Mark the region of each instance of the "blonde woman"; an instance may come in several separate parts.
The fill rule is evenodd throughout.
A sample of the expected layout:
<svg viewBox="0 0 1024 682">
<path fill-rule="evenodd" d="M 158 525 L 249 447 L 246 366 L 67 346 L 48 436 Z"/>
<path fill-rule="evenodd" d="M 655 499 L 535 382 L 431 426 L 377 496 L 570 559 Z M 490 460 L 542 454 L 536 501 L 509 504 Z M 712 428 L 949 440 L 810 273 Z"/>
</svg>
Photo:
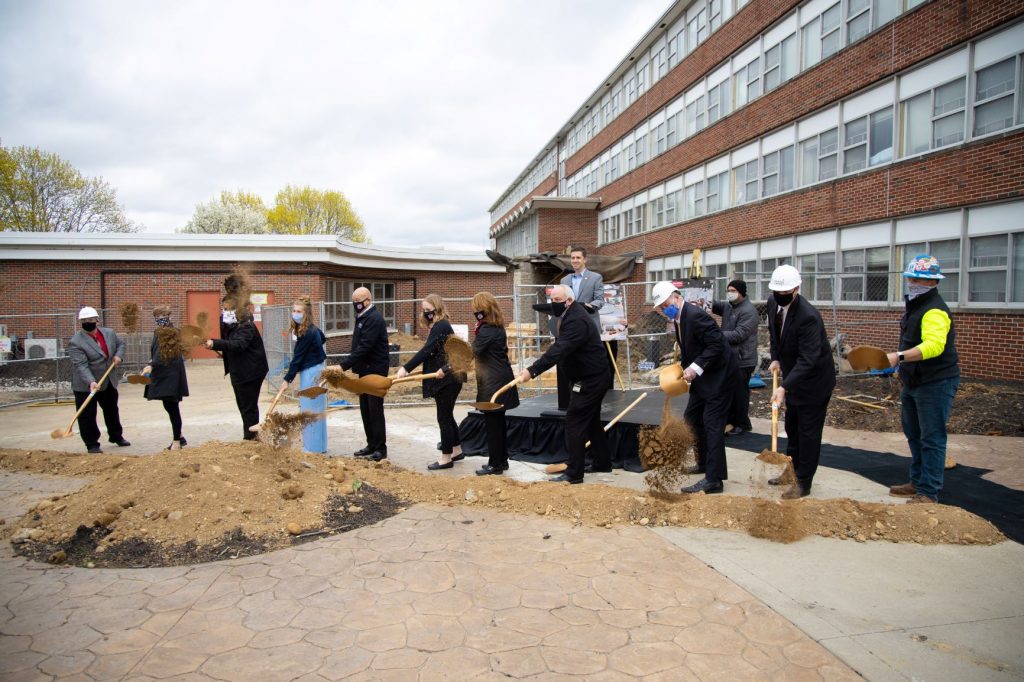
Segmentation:
<svg viewBox="0 0 1024 682">
<path fill-rule="evenodd" d="M 288 386 L 299 375 L 299 390 L 317 385 L 320 373 L 323 371 L 326 358 L 324 333 L 312 323 L 312 308 L 310 298 L 302 295 L 292 305 L 290 328 L 295 340 L 295 344 L 289 369 L 284 378 L 283 385 Z M 302 432 L 303 448 L 306 453 L 325 453 L 327 449 L 327 428 L 325 419 L 321 419 L 303 428 Z M 300 411 L 324 414 L 326 409 L 326 394 L 315 398 L 300 397 L 299 403 Z"/>
<path fill-rule="evenodd" d="M 454 374 L 448 364 L 444 346 L 446 339 L 454 333 L 443 299 L 438 294 L 430 294 L 421 301 L 421 325 L 429 330 L 428 338 L 420 351 L 397 372 L 397 377 L 403 377 L 422 363 L 424 374 L 436 374 L 438 378 L 425 380 L 422 384 L 423 397 L 435 399 L 437 416 L 441 438 L 441 458 L 426 467 L 430 470 L 448 469 L 453 467 L 455 461 L 463 459 L 457 425 L 453 413 L 455 404 L 465 378 Z"/>
<path fill-rule="evenodd" d="M 476 370 L 477 402 L 489 401 L 494 393 L 514 378 L 508 355 L 508 347 L 503 314 L 495 297 L 490 292 L 479 292 L 473 297 L 471 305 L 476 322 L 475 337 L 472 344 Z M 488 463 L 476 471 L 477 475 L 500 475 L 509 468 L 506 444 L 506 428 L 505 411 L 519 406 L 518 390 L 514 387 L 497 398 L 503 409 L 484 411 L 484 418 L 488 450 Z"/>
</svg>

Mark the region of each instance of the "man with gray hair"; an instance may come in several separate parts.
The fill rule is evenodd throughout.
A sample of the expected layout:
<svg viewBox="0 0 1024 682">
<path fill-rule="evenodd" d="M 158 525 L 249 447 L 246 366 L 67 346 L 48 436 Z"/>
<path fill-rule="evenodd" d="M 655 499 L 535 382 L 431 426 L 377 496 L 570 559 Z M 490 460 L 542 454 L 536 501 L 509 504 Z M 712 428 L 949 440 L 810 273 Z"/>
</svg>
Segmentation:
<svg viewBox="0 0 1024 682">
<path fill-rule="evenodd" d="M 606 436 L 601 424 L 600 415 L 602 401 L 611 384 L 611 372 L 598 330 L 583 305 L 575 303 L 572 288 L 561 285 L 552 288 L 551 297 L 552 314 L 559 320 L 560 330 L 555 342 L 542 357 L 521 373 L 520 379 L 524 384 L 558 363 L 572 385 L 564 429 L 569 461 L 565 473 L 550 480 L 575 484 L 582 483 L 586 472 L 611 472 L 611 463 Z M 585 465 L 586 452 L 585 443 L 590 440 L 593 456 L 591 468 Z"/>
</svg>

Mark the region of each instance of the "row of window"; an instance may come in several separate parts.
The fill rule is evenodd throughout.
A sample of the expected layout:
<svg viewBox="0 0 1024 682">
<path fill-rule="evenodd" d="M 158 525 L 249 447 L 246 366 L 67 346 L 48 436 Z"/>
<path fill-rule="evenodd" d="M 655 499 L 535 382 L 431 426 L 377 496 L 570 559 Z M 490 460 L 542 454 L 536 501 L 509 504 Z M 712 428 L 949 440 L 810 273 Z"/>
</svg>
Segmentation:
<svg viewBox="0 0 1024 682">
<path fill-rule="evenodd" d="M 897 304 L 903 300 L 903 279 L 900 274 L 908 261 L 924 252 L 938 258 L 944 277 L 938 288 L 945 301 L 955 306 L 963 302 L 983 306 L 1024 303 L 1024 202 L 1012 202 L 928 215 L 710 250 L 704 252 L 704 275 L 715 280 L 716 298 L 724 299 L 726 283 L 736 276 L 747 280 L 749 298 L 762 301 L 770 295 L 767 284 L 773 270 L 781 264 L 793 264 L 802 274 L 801 292 L 807 298 L 818 303 Z M 689 270 L 690 254 L 648 260 L 648 280 L 677 279 Z"/>
<path fill-rule="evenodd" d="M 509 257 L 520 257 L 538 252 L 538 215 L 534 213 L 507 230 L 503 232 L 496 238 L 494 248 L 500 253 Z"/>
<path fill-rule="evenodd" d="M 555 170 L 555 152 L 553 148 L 540 162 L 531 168 L 529 173 L 514 186 L 495 206 L 491 211 L 491 221 L 492 225 L 502 216 L 509 211 L 520 201 L 525 198 L 539 185 L 542 180 L 552 174 Z"/>
<path fill-rule="evenodd" d="M 796 10 L 680 96 L 621 139 L 606 152 L 562 182 L 559 193 L 570 196 L 587 196 L 653 157 L 662 153 L 737 109 L 773 90 L 788 80 L 905 12 L 921 4 L 925 0 L 812 0 Z M 571 135 L 566 147 L 569 154 L 574 152 Z"/>
<path fill-rule="evenodd" d="M 647 190 L 601 210 L 599 214 L 599 242 L 607 243 L 784 192 L 986 135 L 1024 124 L 1024 53 L 1012 54 L 1024 45 L 1024 22 L 1009 28 L 826 109 Z"/>
<path fill-rule="evenodd" d="M 326 296 L 322 323 L 325 333 L 336 332 L 353 332 L 356 314 L 351 302 L 352 293 L 359 287 L 365 287 L 371 291 L 373 300 L 386 321 L 389 329 L 397 329 L 396 316 L 396 284 L 392 282 L 362 282 L 339 280 L 328 280 L 326 284 Z"/>
</svg>

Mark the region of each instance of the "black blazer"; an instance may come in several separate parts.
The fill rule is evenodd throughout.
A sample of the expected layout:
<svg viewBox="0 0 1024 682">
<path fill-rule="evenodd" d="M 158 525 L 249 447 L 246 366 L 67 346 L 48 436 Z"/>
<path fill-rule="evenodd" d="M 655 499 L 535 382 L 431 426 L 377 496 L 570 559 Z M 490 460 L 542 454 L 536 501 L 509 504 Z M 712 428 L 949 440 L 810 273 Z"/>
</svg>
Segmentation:
<svg viewBox="0 0 1024 682">
<path fill-rule="evenodd" d="M 149 363 L 151 367 L 151 383 L 144 388 L 144 397 L 149 400 L 179 400 L 189 395 L 184 358 L 180 355 L 168 361 L 163 360 L 159 350 L 160 345 L 158 336 L 154 333 L 151 345 L 151 359 Z"/>
<path fill-rule="evenodd" d="M 829 341 L 820 314 L 812 304 L 798 294 L 791 303 L 783 326 L 781 340 L 775 325 L 775 317 L 779 307 L 771 296 L 768 300 L 767 307 L 771 358 L 780 362 L 782 375 L 781 386 L 786 389 L 786 402 L 795 405 L 812 405 L 826 403 L 830 398 L 836 382 L 836 372 Z"/>
<path fill-rule="evenodd" d="M 445 376 L 442 380 L 432 379 L 422 381 L 422 395 L 426 398 L 433 397 L 440 389 L 453 384 L 462 384 L 465 380 L 465 376 L 456 376 L 449 367 L 444 345 L 446 340 L 454 333 L 453 329 L 449 321 L 443 319 L 435 322 L 431 327 L 425 344 L 403 367 L 410 372 L 422 363 L 424 374 L 434 373 L 440 369 L 445 369 Z"/>
<path fill-rule="evenodd" d="M 708 398 L 726 391 L 731 391 L 730 382 L 735 380 L 736 366 L 736 358 L 714 319 L 703 310 L 689 303 L 684 303 L 678 318 L 673 321 L 674 332 L 680 349 L 681 366 L 684 370 L 695 362 L 704 372 L 690 383 L 690 393 L 699 397 Z"/>
<path fill-rule="evenodd" d="M 213 350 L 222 352 L 225 372 L 230 375 L 232 384 L 236 385 L 258 380 L 262 381 L 269 371 L 266 355 L 262 338 L 253 320 L 250 319 L 234 325 L 221 325 L 222 339 L 213 339 Z"/>
<path fill-rule="evenodd" d="M 389 353 L 387 325 L 380 311 L 374 306 L 357 318 L 354 332 L 351 343 L 351 352 L 339 363 L 344 370 L 353 369 L 360 377 L 372 374 L 387 376 L 389 369 Z"/>
<path fill-rule="evenodd" d="M 477 390 L 476 399 L 479 402 L 489 401 L 492 395 L 503 386 L 515 378 L 508 356 L 507 336 L 504 327 L 488 324 L 482 324 L 477 332 L 472 345 L 474 354 Z M 513 387 L 501 395 L 497 401 L 508 409 L 513 409 L 520 404 L 517 387 Z"/>
<path fill-rule="evenodd" d="M 589 314 L 581 303 L 572 303 L 559 319 L 560 327 L 554 344 L 528 369 L 534 378 L 556 364 L 560 365 L 565 376 L 573 382 L 601 377 L 611 383 L 611 368 L 607 352 L 600 339 L 600 335 Z"/>
<path fill-rule="evenodd" d="M 292 382 L 299 372 L 323 363 L 326 358 L 324 347 L 326 340 L 324 335 L 320 329 L 311 323 L 304 334 L 297 339 L 288 371 L 284 377 L 284 381 Z"/>
</svg>

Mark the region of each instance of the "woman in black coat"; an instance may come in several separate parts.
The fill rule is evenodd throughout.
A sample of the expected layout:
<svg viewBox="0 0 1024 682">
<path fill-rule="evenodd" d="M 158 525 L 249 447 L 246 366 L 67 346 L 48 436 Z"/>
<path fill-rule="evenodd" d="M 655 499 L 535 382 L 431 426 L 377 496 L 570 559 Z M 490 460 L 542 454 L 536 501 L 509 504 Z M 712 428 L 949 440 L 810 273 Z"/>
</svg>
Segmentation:
<svg viewBox="0 0 1024 682">
<path fill-rule="evenodd" d="M 477 321 L 476 334 L 472 346 L 474 355 L 477 386 L 477 402 L 490 401 L 492 395 L 515 377 L 509 361 L 504 319 L 497 301 L 490 292 L 480 292 L 473 297 L 472 303 L 473 313 Z M 489 457 L 488 463 L 476 471 L 476 475 L 499 475 L 508 468 L 505 411 L 519 406 L 518 388 L 513 387 L 497 398 L 503 409 L 484 412 Z"/>
<path fill-rule="evenodd" d="M 451 371 L 444 348 L 445 340 L 454 333 L 442 298 L 436 294 L 430 294 L 421 301 L 422 324 L 430 330 L 425 345 L 396 374 L 402 378 L 422 363 L 424 374 L 436 374 L 438 378 L 425 380 L 422 384 L 423 398 L 434 397 L 441 438 L 441 458 L 427 466 L 428 470 L 448 469 L 453 467 L 455 461 L 463 459 L 457 424 L 454 417 L 454 406 L 466 378 Z"/>
<path fill-rule="evenodd" d="M 182 343 L 178 329 L 174 328 L 170 320 L 171 310 L 169 306 L 158 306 L 152 310 L 156 325 L 151 345 L 151 361 L 143 370 L 143 374 L 149 377 L 151 381 L 144 390 L 144 397 L 149 400 L 161 400 L 164 408 L 169 417 L 172 429 L 172 442 L 167 450 L 178 450 L 188 442 L 182 435 L 182 421 L 179 404 L 183 398 L 189 395 Z"/>
<path fill-rule="evenodd" d="M 227 301 L 221 315 L 221 339 L 209 339 L 205 347 L 222 353 L 226 376 L 229 375 L 243 424 L 243 440 L 255 440 L 258 435 L 249 429 L 259 423 L 258 401 L 263 382 L 269 370 L 262 338 L 249 310 L 245 307 L 235 310 Z"/>
</svg>

